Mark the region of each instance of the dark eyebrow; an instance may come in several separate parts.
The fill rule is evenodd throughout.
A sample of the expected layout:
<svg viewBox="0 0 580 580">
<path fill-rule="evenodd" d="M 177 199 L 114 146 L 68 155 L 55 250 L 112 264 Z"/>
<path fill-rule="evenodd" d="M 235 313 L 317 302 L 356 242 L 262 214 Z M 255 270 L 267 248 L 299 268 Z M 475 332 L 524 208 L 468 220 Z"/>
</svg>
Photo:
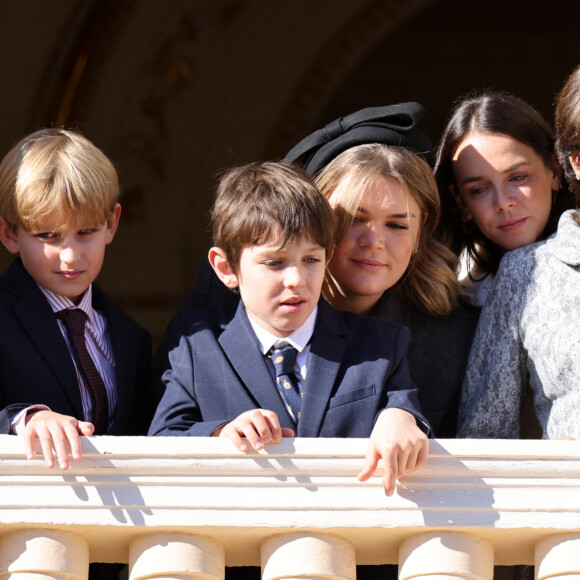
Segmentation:
<svg viewBox="0 0 580 580">
<path fill-rule="evenodd" d="M 524 165 L 531 165 L 531 163 L 527 161 L 521 161 L 521 162 L 514 164 L 514 165 L 507 168 L 502 172 L 504 173 L 508 173 L 517 169 Z"/>
<path fill-rule="evenodd" d="M 524 160 L 513 165 L 503 170 L 502 173 L 505 174 L 509 173 L 525 165 L 531 165 L 531 163 Z M 465 185 L 483 180 L 485 178 L 482 176 L 473 176 L 465 179 L 461 182 L 461 185 Z"/>
<path fill-rule="evenodd" d="M 483 180 L 483 177 L 481 176 L 472 176 L 474 177 L 469 177 L 463 180 L 462 180 L 460 185 L 469 185 L 467 184 L 478 182 Z"/>
</svg>

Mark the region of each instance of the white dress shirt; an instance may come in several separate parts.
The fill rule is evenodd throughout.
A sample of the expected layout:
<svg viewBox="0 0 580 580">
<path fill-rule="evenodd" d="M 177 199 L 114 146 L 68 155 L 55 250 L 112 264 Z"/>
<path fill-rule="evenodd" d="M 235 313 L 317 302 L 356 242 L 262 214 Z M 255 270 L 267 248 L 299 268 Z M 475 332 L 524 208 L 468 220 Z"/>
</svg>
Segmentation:
<svg viewBox="0 0 580 580">
<path fill-rule="evenodd" d="M 287 337 L 281 338 L 271 333 L 252 319 L 251 315 L 248 314 L 248 318 L 253 329 L 258 339 L 261 351 L 264 356 L 269 369 L 274 380 L 275 377 L 275 370 L 270 358 L 266 356 L 272 346 L 282 343 L 287 343 L 293 346 L 298 352 L 295 367 L 295 371 L 300 374 L 303 382 L 306 380 L 308 355 L 310 351 L 310 341 L 313 333 L 316 320 L 318 307 L 316 306 L 303 325 L 296 329 Z M 279 393 L 293 419 L 295 419 L 286 401 L 281 393 Z"/>
</svg>

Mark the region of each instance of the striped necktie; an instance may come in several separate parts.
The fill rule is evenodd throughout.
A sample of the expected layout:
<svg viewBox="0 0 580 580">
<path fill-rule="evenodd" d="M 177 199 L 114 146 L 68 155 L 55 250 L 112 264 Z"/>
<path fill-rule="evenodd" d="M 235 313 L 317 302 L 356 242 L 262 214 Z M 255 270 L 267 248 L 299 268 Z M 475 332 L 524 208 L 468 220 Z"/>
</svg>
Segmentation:
<svg viewBox="0 0 580 580">
<path fill-rule="evenodd" d="M 88 317 L 85 312 L 78 308 L 61 310 L 57 313 L 57 317 L 62 320 L 67 332 L 75 361 L 90 395 L 92 406 L 92 417 L 95 429 L 95 434 L 105 434 L 108 426 L 108 400 L 105 385 L 87 349 L 85 339 L 85 324 Z"/>
</svg>

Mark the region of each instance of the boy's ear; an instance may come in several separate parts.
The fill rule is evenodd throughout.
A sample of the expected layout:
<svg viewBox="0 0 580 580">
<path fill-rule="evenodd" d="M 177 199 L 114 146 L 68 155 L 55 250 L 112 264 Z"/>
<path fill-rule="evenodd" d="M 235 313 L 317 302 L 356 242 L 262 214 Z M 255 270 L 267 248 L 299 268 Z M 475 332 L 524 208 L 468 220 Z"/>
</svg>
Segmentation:
<svg viewBox="0 0 580 580">
<path fill-rule="evenodd" d="M 576 176 L 576 178 L 580 180 L 580 154 L 578 150 L 575 150 L 569 158 L 572 168 Z"/>
<path fill-rule="evenodd" d="M 111 215 L 107 221 L 107 227 L 106 244 L 111 243 L 117 230 L 121 213 L 121 205 L 117 202 L 114 207 L 113 211 Z"/>
<path fill-rule="evenodd" d="M 454 185 L 449 185 L 449 189 L 452 195 L 462 214 L 463 218 L 467 221 L 472 221 L 473 217 L 471 213 L 467 208 L 463 199 L 463 198 Z"/>
<path fill-rule="evenodd" d="M 2 243 L 10 253 L 15 254 L 19 254 L 19 245 L 17 237 L 15 232 L 2 216 L 0 216 L 0 240 Z"/>
<path fill-rule="evenodd" d="M 237 287 L 239 283 L 237 277 L 234 273 L 227 259 L 224 251 L 218 247 L 213 247 L 209 250 L 208 257 L 209 261 L 216 274 L 223 284 L 229 288 L 232 289 Z"/>
</svg>

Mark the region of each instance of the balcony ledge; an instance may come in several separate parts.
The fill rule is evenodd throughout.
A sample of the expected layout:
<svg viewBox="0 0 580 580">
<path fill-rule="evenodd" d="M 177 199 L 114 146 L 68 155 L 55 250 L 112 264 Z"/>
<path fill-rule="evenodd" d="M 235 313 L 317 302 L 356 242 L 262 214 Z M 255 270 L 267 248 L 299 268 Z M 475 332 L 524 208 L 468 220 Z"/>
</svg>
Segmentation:
<svg viewBox="0 0 580 580">
<path fill-rule="evenodd" d="M 31 528 L 70 531 L 87 540 L 92 561 L 127 562 L 130 543 L 141 536 L 170 532 L 196 534 L 212 538 L 224 545 L 228 566 L 260 565 L 260 546 L 273 535 L 301 532 L 327 533 L 347 540 L 354 546 L 357 564 L 397 563 L 400 543 L 418 533 L 459 532 L 487 540 L 493 545 L 496 565 L 534 564 L 534 545 L 551 534 L 580 533 L 580 443 L 571 441 L 431 440 L 429 460 L 423 468 L 401 480 L 393 497 L 385 497 L 380 470 L 367 482 L 361 483 L 355 478 L 362 465 L 368 441 L 356 439 L 287 439 L 260 452 L 238 453 L 229 441 L 212 438 L 188 438 L 104 437 L 82 438 L 83 458 L 65 472 L 47 469 L 41 457 L 28 462 L 25 457 L 21 438 L 0 435 L 0 535 Z"/>
</svg>

